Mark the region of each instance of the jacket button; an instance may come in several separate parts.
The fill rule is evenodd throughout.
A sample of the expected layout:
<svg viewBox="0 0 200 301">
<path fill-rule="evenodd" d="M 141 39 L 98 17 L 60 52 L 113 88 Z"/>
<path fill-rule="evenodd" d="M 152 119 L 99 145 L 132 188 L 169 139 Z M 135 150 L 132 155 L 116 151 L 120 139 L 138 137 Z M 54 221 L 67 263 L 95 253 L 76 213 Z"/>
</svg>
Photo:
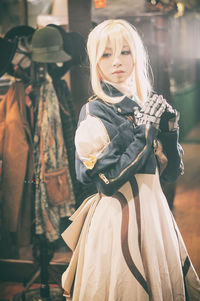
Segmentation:
<svg viewBox="0 0 200 301">
<path fill-rule="evenodd" d="M 119 108 L 117 109 L 120 114 L 122 112 L 121 108 Z"/>
</svg>

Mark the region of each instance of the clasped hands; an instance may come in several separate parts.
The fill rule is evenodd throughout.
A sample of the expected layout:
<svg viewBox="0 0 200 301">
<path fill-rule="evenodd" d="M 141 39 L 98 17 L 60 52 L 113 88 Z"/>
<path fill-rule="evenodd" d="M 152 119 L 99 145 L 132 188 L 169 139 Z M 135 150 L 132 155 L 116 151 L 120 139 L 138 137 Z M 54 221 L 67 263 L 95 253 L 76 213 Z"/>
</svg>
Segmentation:
<svg viewBox="0 0 200 301">
<path fill-rule="evenodd" d="M 179 113 L 164 99 L 162 95 L 159 95 L 155 94 L 145 102 L 140 111 L 136 107 L 134 112 L 136 125 L 146 124 L 147 125 L 153 125 L 158 129 L 165 131 L 167 131 L 174 130 L 178 128 Z"/>
</svg>

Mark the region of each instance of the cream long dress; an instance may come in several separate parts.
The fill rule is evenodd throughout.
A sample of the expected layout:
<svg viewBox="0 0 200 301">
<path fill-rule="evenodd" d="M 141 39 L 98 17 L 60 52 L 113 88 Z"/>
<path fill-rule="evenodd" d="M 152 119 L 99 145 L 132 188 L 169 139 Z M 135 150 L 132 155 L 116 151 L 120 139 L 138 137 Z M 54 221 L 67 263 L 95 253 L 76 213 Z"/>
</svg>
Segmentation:
<svg viewBox="0 0 200 301">
<path fill-rule="evenodd" d="M 73 222 L 63 234 L 63 238 L 73 251 L 73 256 L 69 266 L 62 276 L 62 284 L 68 300 L 79 301 L 169 301 L 200 301 L 200 282 L 191 262 L 180 233 L 161 188 L 158 171 L 154 174 L 137 174 L 128 182 L 124 184 L 116 194 L 111 197 L 103 195 L 96 195 L 87 199 L 72 217 Z M 102 124 L 92 117 L 87 117 L 78 128 L 75 141 L 78 154 L 83 161 L 92 154 L 98 157 L 108 141 Z M 70 298 L 70 290 L 74 280 L 73 293 Z"/>
</svg>

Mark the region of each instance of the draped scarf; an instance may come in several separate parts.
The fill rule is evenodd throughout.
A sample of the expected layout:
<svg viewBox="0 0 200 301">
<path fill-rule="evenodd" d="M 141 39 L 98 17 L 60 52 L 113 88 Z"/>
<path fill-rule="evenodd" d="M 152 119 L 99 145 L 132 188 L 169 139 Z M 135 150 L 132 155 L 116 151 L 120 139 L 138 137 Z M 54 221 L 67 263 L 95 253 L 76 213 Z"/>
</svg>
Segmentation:
<svg viewBox="0 0 200 301">
<path fill-rule="evenodd" d="M 51 242 L 57 240 L 60 236 L 60 218 L 71 216 L 75 209 L 75 200 L 72 183 L 68 169 L 68 180 L 70 192 L 70 197 L 61 205 L 51 205 L 48 201 L 46 186 L 43 180 L 41 156 L 41 150 L 43 153 L 43 159 L 46 172 L 69 165 L 67 154 L 64 142 L 58 100 L 52 83 L 47 80 L 41 85 L 37 119 L 35 128 L 34 141 L 34 169 L 36 185 L 35 194 L 35 230 L 36 234 L 45 234 L 46 238 Z M 42 150 L 40 143 L 40 137 L 42 137 Z"/>
</svg>

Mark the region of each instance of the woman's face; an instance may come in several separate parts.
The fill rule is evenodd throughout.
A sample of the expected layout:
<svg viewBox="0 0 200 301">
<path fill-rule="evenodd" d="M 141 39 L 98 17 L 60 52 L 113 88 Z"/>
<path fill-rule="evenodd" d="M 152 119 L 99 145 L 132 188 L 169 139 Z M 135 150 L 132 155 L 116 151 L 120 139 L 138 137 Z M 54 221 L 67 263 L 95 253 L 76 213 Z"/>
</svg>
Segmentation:
<svg viewBox="0 0 200 301">
<path fill-rule="evenodd" d="M 123 46 L 121 52 L 118 56 L 114 55 L 113 48 L 112 50 L 111 44 L 108 40 L 106 47 L 102 56 L 98 64 L 100 74 L 103 80 L 106 80 L 110 82 L 117 83 L 122 83 L 132 74 L 134 66 L 133 58 L 128 44 L 124 39 Z"/>
</svg>

